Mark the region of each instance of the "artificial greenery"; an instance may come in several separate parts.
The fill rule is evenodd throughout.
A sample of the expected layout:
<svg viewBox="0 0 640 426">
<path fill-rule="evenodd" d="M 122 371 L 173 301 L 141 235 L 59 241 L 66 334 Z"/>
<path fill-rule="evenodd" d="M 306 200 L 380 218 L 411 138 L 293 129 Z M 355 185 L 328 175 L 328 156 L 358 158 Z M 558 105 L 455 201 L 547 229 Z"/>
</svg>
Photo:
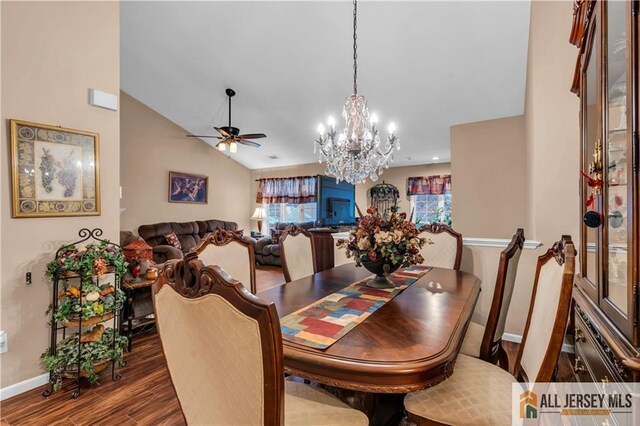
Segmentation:
<svg viewBox="0 0 640 426">
<path fill-rule="evenodd" d="M 96 316 L 100 316 L 120 310 L 123 306 L 126 297 L 123 291 L 110 284 L 99 286 L 93 283 L 82 286 L 82 295 L 80 295 L 80 290 L 76 287 L 69 286 L 59 299 L 57 308 L 53 315 L 54 322 L 66 323 L 71 320 L 75 320 L 80 317 L 85 321 Z M 51 313 L 53 306 L 50 306 L 46 314 Z"/>
<path fill-rule="evenodd" d="M 92 281 L 92 276 L 101 276 L 110 269 L 113 269 L 118 277 L 124 276 L 127 265 L 122 250 L 119 246 L 112 244 L 107 241 L 101 241 L 97 243 L 91 243 L 80 247 L 73 245 L 61 247 L 58 254 L 55 259 L 48 263 L 46 270 L 46 276 L 52 280 L 56 278 L 56 274 L 61 278 L 65 277 L 67 272 L 80 275 L 83 283 Z"/>
<path fill-rule="evenodd" d="M 83 320 L 113 312 L 121 309 L 125 300 L 125 295 L 123 291 L 111 284 L 99 285 L 99 277 L 110 271 L 114 271 L 116 282 L 124 275 L 127 265 L 121 248 L 105 240 L 79 247 L 74 245 L 64 246 L 60 249 L 56 258 L 47 264 L 46 275 L 52 280 L 62 278 L 62 288 L 64 292 L 59 295 L 57 308 L 53 315 L 54 322 L 64 323 L 74 319 L 82 318 Z M 71 286 L 68 281 L 69 273 L 80 277 L 82 287 Z M 51 312 L 53 308 L 51 304 L 47 313 Z"/>
<path fill-rule="evenodd" d="M 61 386 L 64 373 L 77 374 L 78 363 L 89 381 L 93 384 L 98 383 L 98 374 L 95 370 L 96 365 L 106 361 L 114 361 L 123 364 L 123 354 L 128 342 L 127 337 L 120 335 L 110 327 L 104 333 L 100 339 L 94 342 L 82 343 L 80 346 L 78 333 L 64 340 L 57 346 L 55 355 L 50 348 L 42 354 L 41 359 L 47 371 L 51 372 L 53 391 L 58 390 Z"/>
</svg>

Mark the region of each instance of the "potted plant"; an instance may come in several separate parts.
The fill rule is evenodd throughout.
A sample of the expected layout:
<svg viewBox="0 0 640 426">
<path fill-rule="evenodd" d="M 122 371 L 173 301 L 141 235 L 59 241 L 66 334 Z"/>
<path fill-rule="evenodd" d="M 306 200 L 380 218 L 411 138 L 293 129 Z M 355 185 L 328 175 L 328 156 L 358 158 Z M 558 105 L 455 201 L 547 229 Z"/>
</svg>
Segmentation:
<svg viewBox="0 0 640 426">
<path fill-rule="evenodd" d="M 374 206 L 367 209 L 367 215 L 362 215 L 359 209 L 360 217 L 357 229 L 350 231 L 349 239 L 341 239 L 337 241 L 337 247 L 344 249 L 348 258 L 353 257 L 357 266 L 363 266 L 368 270 L 377 276 L 365 284 L 374 288 L 391 288 L 395 285 L 386 277 L 399 268 L 424 263 L 420 250 L 428 240 L 418 236 L 418 231 L 415 225 L 405 213 L 392 212 L 388 217 L 384 218 Z"/>
</svg>

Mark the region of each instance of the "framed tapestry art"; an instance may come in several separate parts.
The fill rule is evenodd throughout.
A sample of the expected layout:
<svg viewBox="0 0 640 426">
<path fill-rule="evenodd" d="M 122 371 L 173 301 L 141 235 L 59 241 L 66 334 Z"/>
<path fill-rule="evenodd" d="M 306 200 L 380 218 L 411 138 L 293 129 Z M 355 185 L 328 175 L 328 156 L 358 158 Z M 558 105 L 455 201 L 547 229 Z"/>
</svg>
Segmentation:
<svg viewBox="0 0 640 426">
<path fill-rule="evenodd" d="M 99 144 L 99 134 L 10 119 L 11 137 L 12 190 L 12 211 L 13 218 L 100 215 Z"/>
<path fill-rule="evenodd" d="M 186 203 L 207 204 L 208 200 L 208 176 L 195 175 L 186 173 L 172 172 L 169 173 L 169 202 Z"/>
</svg>

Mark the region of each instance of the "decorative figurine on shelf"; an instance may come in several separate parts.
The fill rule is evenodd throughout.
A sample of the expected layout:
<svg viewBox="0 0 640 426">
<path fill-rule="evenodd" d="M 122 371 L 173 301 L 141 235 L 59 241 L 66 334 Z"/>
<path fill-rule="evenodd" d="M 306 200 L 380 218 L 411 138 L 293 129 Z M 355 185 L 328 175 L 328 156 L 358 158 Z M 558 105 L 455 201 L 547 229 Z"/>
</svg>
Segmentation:
<svg viewBox="0 0 640 426">
<path fill-rule="evenodd" d="M 581 174 L 586 180 L 591 192 L 586 202 L 586 208 L 593 207 L 595 203 L 595 197 L 601 193 L 603 182 L 602 150 L 602 143 L 599 139 L 596 143 L 593 156 L 594 160 L 589 164 L 588 173 L 581 171 Z"/>
<path fill-rule="evenodd" d="M 142 240 L 137 240 L 132 242 L 123 248 L 125 258 L 130 266 L 130 272 L 133 277 L 133 282 L 138 282 L 142 281 L 141 275 L 143 266 L 148 266 L 148 263 L 152 261 L 153 251 L 152 247 Z"/>
<path fill-rule="evenodd" d="M 387 217 L 398 210 L 398 201 L 400 194 L 398 188 L 384 181 L 380 184 L 375 185 L 368 191 L 371 199 L 371 205 L 376 207 L 378 211 L 382 216 Z"/>
</svg>

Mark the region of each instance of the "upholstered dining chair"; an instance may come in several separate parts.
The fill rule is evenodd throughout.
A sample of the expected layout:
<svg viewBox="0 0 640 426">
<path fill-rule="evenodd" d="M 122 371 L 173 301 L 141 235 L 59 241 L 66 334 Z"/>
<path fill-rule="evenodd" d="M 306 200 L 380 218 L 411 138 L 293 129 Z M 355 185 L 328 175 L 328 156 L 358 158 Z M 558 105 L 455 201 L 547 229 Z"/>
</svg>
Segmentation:
<svg viewBox="0 0 640 426">
<path fill-rule="evenodd" d="M 466 355 L 472 356 L 494 364 L 499 360 L 501 366 L 509 372 L 509 364 L 507 355 L 502 346 L 502 336 L 504 332 L 506 319 L 515 284 L 518 266 L 525 240 L 524 230 L 520 228 L 513 236 L 509 244 L 500 254 L 497 276 L 491 305 L 485 325 L 470 321 L 460 352 Z"/>
<path fill-rule="evenodd" d="M 462 235 L 456 232 L 449 226 L 445 224 L 436 222 L 423 226 L 419 231 L 419 235 L 428 239 L 429 242 L 422 247 L 421 253 L 425 260 L 425 264 L 431 266 L 459 270 L 462 256 L 462 244 L 463 242 Z"/>
<path fill-rule="evenodd" d="M 281 234 L 279 239 L 281 251 L 281 258 L 284 276 L 287 283 L 314 274 L 314 258 L 311 234 L 305 229 L 295 225 L 290 225 Z"/>
<path fill-rule="evenodd" d="M 517 357 L 513 376 L 499 367 L 479 359 L 462 354 L 458 355 L 452 375 L 445 381 L 431 388 L 411 393 L 405 397 L 404 404 L 410 420 L 420 426 L 432 424 L 465 425 L 511 425 L 512 382 L 552 382 L 556 365 L 560 354 L 569 316 L 573 278 L 575 267 L 575 249 L 570 237 L 564 237 L 538 259 L 530 306 L 522 342 Z"/>
<path fill-rule="evenodd" d="M 349 407 L 325 391 L 297 382 L 284 379 L 283 348 L 278 315 L 274 303 L 254 297 L 240 282 L 230 277 L 218 266 L 205 266 L 199 259 L 188 263 L 183 260 L 166 263 L 153 289 L 157 326 L 171 379 L 187 425 L 278 425 L 309 424 L 368 425 L 366 414 Z"/>
<path fill-rule="evenodd" d="M 219 265 L 232 277 L 245 285 L 250 292 L 256 294 L 255 258 L 253 242 L 235 232 L 218 228 L 206 235 L 184 258 L 188 262 L 198 259 L 202 261 L 204 265 Z"/>
</svg>

